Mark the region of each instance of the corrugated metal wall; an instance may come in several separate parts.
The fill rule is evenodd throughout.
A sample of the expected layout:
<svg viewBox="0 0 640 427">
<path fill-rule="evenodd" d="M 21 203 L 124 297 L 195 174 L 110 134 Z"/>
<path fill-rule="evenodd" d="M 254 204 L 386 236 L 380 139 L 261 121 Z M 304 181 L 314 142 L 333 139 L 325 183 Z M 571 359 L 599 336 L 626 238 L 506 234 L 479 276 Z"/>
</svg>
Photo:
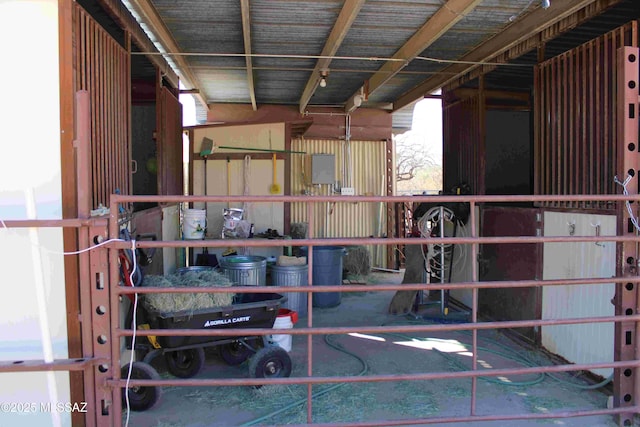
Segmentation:
<svg viewBox="0 0 640 427">
<path fill-rule="evenodd" d="M 611 242 L 602 243 L 586 242 L 566 243 L 544 243 L 543 280 L 578 278 L 602 278 L 615 276 L 615 243 Z M 561 356 L 574 363 L 591 363 L 614 360 L 614 325 L 609 323 L 545 326 L 541 330 L 542 345 L 550 351 Z M 590 316 L 614 316 L 614 306 L 611 302 L 615 292 L 615 284 L 601 285 L 551 286 L 543 287 L 542 319 L 578 318 Z M 600 225 L 600 235 L 616 236 L 616 217 L 612 215 L 596 215 L 572 213 L 544 212 L 544 236 L 551 236 L 592 236 L 596 235 L 596 226 Z M 611 373 L 612 369 L 602 369 L 593 371 L 605 377 Z"/>
<path fill-rule="evenodd" d="M 313 232 L 315 237 L 360 237 L 377 236 L 386 233 L 386 208 L 379 203 L 338 203 L 330 205 L 326 203 L 317 203 L 314 210 L 315 226 Z M 347 173 L 351 178 L 356 195 L 384 195 L 385 189 L 386 141 L 350 141 L 351 165 Z M 306 151 L 306 155 L 292 156 L 291 179 L 291 193 L 315 195 L 328 195 L 331 190 L 329 185 L 311 186 L 311 154 L 335 154 L 335 181 L 344 181 L 342 174 L 344 140 L 318 140 L 292 139 L 291 150 Z M 291 222 L 307 222 L 306 204 L 294 203 L 291 207 Z M 372 249 L 375 264 L 384 265 L 382 250 L 376 255 L 376 251 Z"/>
</svg>

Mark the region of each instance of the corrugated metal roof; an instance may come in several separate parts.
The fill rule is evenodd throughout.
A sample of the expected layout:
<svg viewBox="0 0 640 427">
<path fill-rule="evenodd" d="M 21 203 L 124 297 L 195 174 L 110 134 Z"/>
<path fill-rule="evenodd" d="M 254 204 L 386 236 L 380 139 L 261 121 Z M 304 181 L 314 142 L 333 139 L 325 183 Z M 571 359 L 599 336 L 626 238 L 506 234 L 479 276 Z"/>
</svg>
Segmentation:
<svg viewBox="0 0 640 427">
<path fill-rule="evenodd" d="M 414 102 L 413 104 L 398 110 L 393 113 L 392 118 L 392 128 L 395 133 L 403 133 L 407 131 L 412 129 L 413 115 L 415 104 Z"/>
<path fill-rule="evenodd" d="M 446 60 L 458 60 L 510 26 L 542 15 L 539 0 L 483 0 L 465 14 L 451 10 L 444 0 L 366 0 L 354 19 L 328 66 L 327 88 L 316 88 L 309 101 L 309 105 L 344 105 L 394 54 L 413 37 L 422 26 L 438 13 L 453 20 L 449 29 L 420 52 L 414 52 L 417 56 Z M 251 43 L 252 61 L 256 100 L 258 104 L 298 104 L 309 79 L 318 77 L 314 72 L 318 59 L 346 2 L 338 0 L 250 0 L 249 5 Z M 158 15 L 183 53 L 204 55 L 184 57 L 199 82 L 202 95 L 210 102 L 251 103 L 246 66 L 241 0 L 150 0 Z M 547 45 L 547 55 L 554 55 L 601 34 L 640 15 L 636 0 L 623 0 L 601 16 L 594 18 Z M 426 80 L 446 69 L 449 64 L 415 59 L 369 95 L 367 106 L 393 103 Z M 525 68 L 501 67 L 486 79 L 488 85 L 531 85 L 531 70 Z M 536 59 L 535 53 L 527 53 L 518 62 L 531 63 Z M 568 2 L 551 0 L 551 13 Z M 594 1 L 584 1 L 585 6 Z"/>
<path fill-rule="evenodd" d="M 618 5 L 593 18 L 585 24 L 573 29 L 549 42 L 545 46 L 545 60 L 554 57 L 593 39 L 595 34 L 600 35 L 611 31 L 632 20 L 640 18 L 640 8 L 637 0 L 625 0 Z M 528 64 L 532 67 L 506 68 L 499 68 L 486 75 L 485 83 L 497 88 L 530 88 L 533 84 L 533 67 L 537 62 L 537 50 L 534 49 L 511 62 L 522 64 Z"/>
</svg>

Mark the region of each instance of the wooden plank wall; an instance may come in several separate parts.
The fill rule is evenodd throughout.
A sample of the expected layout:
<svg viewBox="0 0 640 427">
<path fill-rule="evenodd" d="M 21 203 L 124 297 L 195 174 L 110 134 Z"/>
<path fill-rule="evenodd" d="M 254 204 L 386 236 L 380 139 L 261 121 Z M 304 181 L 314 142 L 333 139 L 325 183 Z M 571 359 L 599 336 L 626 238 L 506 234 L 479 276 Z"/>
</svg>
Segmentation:
<svg viewBox="0 0 640 427">
<path fill-rule="evenodd" d="M 104 30 L 86 11 L 76 4 L 74 13 L 75 29 L 76 90 L 88 90 L 91 100 L 91 161 L 92 203 L 94 209 L 100 204 L 108 206 L 109 196 L 117 190 L 124 194 L 131 194 L 131 162 L 129 129 L 130 125 L 130 59 L 127 51 Z"/>
<path fill-rule="evenodd" d="M 559 194 L 614 194 L 619 191 L 613 180 L 616 170 L 617 152 L 619 148 L 616 122 L 617 96 L 616 77 L 617 73 L 616 54 L 617 49 L 626 45 L 638 46 L 637 22 L 634 21 L 563 54 L 542 63 L 535 69 L 534 148 L 534 194 L 552 195 Z M 605 205 L 586 202 L 566 202 L 540 205 L 570 208 L 612 208 Z"/>
<path fill-rule="evenodd" d="M 160 130 L 158 134 L 157 146 L 158 158 L 158 194 L 165 195 L 179 195 L 184 193 L 183 184 L 183 169 L 182 158 L 183 154 L 182 127 L 182 107 L 177 97 L 174 96 L 168 88 L 164 87 L 160 91 L 159 114 L 158 126 Z"/>
</svg>

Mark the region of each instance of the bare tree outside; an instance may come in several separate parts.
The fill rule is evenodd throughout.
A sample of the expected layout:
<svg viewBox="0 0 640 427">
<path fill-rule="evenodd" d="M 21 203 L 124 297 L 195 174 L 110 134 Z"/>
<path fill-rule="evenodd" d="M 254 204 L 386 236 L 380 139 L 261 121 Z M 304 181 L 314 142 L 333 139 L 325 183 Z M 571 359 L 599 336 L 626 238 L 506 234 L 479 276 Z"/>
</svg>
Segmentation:
<svg viewBox="0 0 640 427">
<path fill-rule="evenodd" d="M 441 101 L 433 99 L 426 99 L 417 103 L 414 108 L 412 129 L 402 134 L 393 136 L 396 152 L 396 188 L 397 194 L 435 194 L 442 189 L 443 176 L 442 163 L 442 126 Z"/>
<path fill-rule="evenodd" d="M 414 179 L 420 170 L 427 169 L 436 165 L 436 162 L 426 143 L 424 136 L 414 131 L 408 131 L 403 134 L 395 136 L 397 162 L 396 167 L 396 177 L 397 181 L 408 181 Z"/>
</svg>

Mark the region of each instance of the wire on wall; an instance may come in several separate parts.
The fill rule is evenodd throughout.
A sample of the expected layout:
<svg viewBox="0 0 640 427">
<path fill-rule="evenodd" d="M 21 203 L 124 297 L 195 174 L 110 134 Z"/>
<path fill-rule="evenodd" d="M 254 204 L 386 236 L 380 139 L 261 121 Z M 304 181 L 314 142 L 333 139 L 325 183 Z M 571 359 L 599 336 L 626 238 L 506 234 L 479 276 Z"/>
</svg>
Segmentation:
<svg viewBox="0 0 640 427">
<path fill-rule="evenodd" d="M 633 213 L 629 199 L 625 203 L 631 221 L 637 231 L 640 231 L 640 225 L 637 218 Z M 623 194 L 628 197 L 629 193 L 627 187 L 628 184 L 632 178 L 632 175 L 627 175 L 626 179 L 622 183 L 619 179 L 617 175 L 614 178 L 614 182 L 619 185 L 623 187 Z"/>
<path fill-rule="evenodd" d="M 201 52 L 173 52 L 169 53 L 149 52 L 131 52 L 131 55 L 152 55 L 154 56 L 161 55 L 195 57 L 242 57 L 288 59 L 328 59 L 334 61 L 344 60 L 353 61 L 382 62 L 402 62 L 406 64 L 407 60 L 403 58 L 381 57 L 342 56 L 310 55 L 282 54 L 265 54 L 225 53 Z M 413 59 L 442 63 L 460 63 L 472 65 L 488 65 L 497 66 L 528 67 L 533 68 L 536 64 L 518 64 L 499 62 L 475 61 L 461 61 L 450 59 L 418 56 Z"/>
<path fill-rule="evenodd" d="M 138 295 L 136 292 L 134 295 L 133 307 L 132 326 L 131 324 L 132 331 L 131 350 L 125 389 L 126 413 L 125 427 L 129 425 L 130 413 L 131 411 L 128 391 L 131 378 L 135 352 L 137 325 L 137 317 Z M 136 274 L 137 270 L 136 241 L 131 239 L 132 265 L 131 273 L 129 275 L 129 281 L 132 287 L 135 287 L 134 276 Z"/>
<path fill-rule="evenodd" d="M 124 242 L 127 240 L 116 238 L 110 239 L 94 245 L 87 248 L 75 251 L 66 251 L 62 252 L 49 249 L 41 245 L 35 245 L 40 249 L 50 254 L 68 256 L 73 255 L 77 255 L 88 252 L 95 249 L 113 242 Z M 0 219 L 0 225 L 6 230 L 11 233 L 17 234 L 7 227 L 4 220 Z"/>
</svg>

